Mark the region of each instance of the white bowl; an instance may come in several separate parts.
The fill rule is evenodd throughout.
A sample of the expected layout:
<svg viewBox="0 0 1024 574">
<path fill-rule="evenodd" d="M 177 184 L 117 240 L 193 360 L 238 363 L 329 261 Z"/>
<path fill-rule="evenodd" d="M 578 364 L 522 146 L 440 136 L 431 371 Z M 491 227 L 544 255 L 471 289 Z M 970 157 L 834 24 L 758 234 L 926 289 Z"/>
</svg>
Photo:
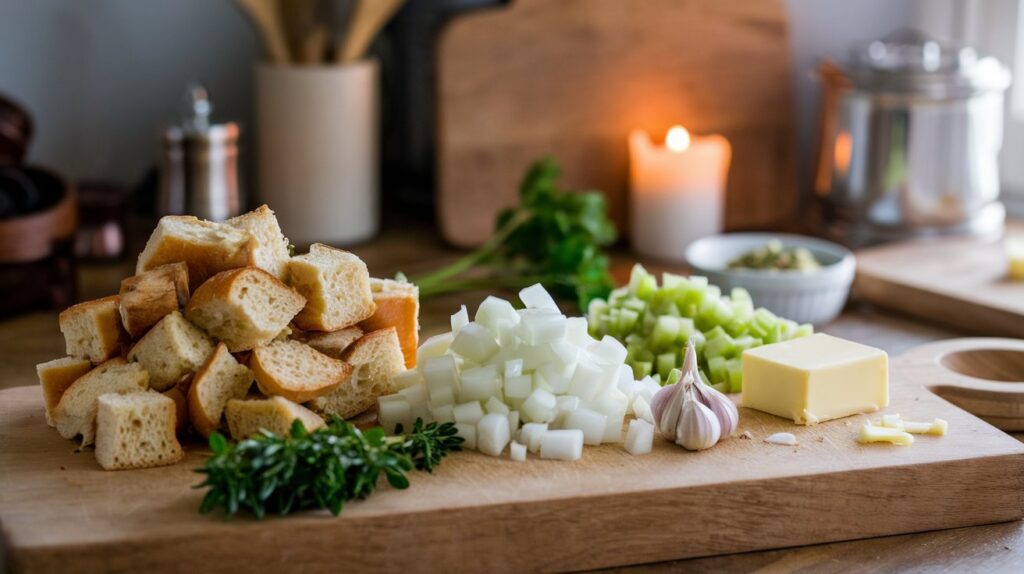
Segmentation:
<svg viewBox="0 0 1024 574">
<path fill-rule="evenodd" d="M 725 294 L 734 287 L 742 287 L 749 292 L 755 305 L 765 307 L 777 315 L 802 323 L 824 324 L 834 319 L 843 310 L 855 273 L 855 257 L 849 250 L 835 243 L 799 235 L 767 233 L 731 233 L 702 238 L 690 245 L 686 251 L 686 261 L 696 274 L 707 276 L 711 283 L 720 286 Z M 786 247 L 800 247 L 808 249 L 823 266 L 818 271 L 729 269 L 728 262 L 752 250 L 764 247 L 771 239 L 777 239 Z"/>
</svg>

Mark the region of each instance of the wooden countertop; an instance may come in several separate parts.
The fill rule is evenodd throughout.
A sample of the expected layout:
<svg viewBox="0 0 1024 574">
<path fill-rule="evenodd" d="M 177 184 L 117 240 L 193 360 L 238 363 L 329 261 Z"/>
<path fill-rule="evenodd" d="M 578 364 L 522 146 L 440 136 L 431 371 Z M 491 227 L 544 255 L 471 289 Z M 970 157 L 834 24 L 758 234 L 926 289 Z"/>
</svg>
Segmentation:
<svg viewBox="0 0 1024 574">
<path fill-rule="evenodd" d="M 911 569 L 932 569 L 950 571 L 1021 571 L 1024 567 L 1024 522 L 1001 524 L 777 550 L 695 559 L 634 567 L 630 571 L 744 572 L 753 571 L 887 571 Z M 63 340 L 57 329 L 57 312 L 37 312 L 0 322 L 0 388 L 36 384 L 34 365 L 62 354 Z M 840 318 L 825 328 L 827 332 L 882 348 L 896 356 L 909 348 L 934 340 L 967 335 L 917 321 L 854 302 Z M 365 259 L 373 275 L 386 276 L 400 270 L 410 274 L 439 265 L 457 254 L 442 244 L 429 226 L 402 224 L 400 233 L 393 226 L 374 242 L 351 249 Z M 488 294 L 468 293 L 434 298 L 423 302 L 421 320 L 425 336 L 444 329 L 450 315 L 461 303 L 472 309 Z M 82 298 L 86 299 L 115 293 L 120 278 L 129 273 L 134 261 L 113 264 L 83 266 L 81 272 Z M 627 275 L 632 262 L 626 253 L 615 257 L 614 269 L 617 276 Z M 780 527 L 785 526 L 784 517 L 780 517 Z"/>
</svg>

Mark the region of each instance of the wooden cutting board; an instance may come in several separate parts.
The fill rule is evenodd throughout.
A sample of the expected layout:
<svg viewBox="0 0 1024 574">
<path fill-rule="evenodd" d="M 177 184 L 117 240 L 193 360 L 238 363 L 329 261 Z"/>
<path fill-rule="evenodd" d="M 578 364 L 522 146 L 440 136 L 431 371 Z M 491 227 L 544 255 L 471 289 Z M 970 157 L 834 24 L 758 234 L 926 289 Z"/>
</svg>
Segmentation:
<svg viewBox="0 0 1024 574">
<path fill-rule="evenodd" d="M 454 21 L 443 30 L 438 50 L 438 216 L 446 238 L 461 247 L 478 244 L 491 234 L 498 210 L 516 203 L 518 184 L 527 166 L 544 155 L 554 155 L 564 168 L 565 184 L 574 189 L 602 189 L 608 196 L 611 215 L 624 233 L 627 219 L 627 135 L 635 128 L 645 129 L 657 140 L 674 124 L 682 124 L 695 133 L 723 133 L 733 148 L 725 222 L 730 229 L 777 225 L 792 215 L 796 201 L 788 23 L 782 0 L 557 0 L 514 0 L 508 7 L 473 12 Z"/>
<path fill-rule="evenodd" d="M 854 286 L 854 296 L 872 303 L 980 334 L 1024 338 L 1024 282 L 1007 279 L 1007 263 L 1002 240 L 956 237 L 905 242 L 861 250 L 856 253 L 857 271 Z M 1024 223 L 1016 222 L 1008 226 L 1007 233 L 1024 234 Z"/>
<path fill-rule="evenodd" d="M 204 449 L 193 445 L 184 461 L 174 467 L 109 473 L 99 469 L 90 450 L 79 452 L 44 423 L 40 390 L 31 386 L 0 391 L 0 516 L 9 569 L 16 572 L 74 571 L 78 572 L 147 571 L 236 572 L 327 571 L 392 572 L 580 570 L 1016 520 L 1024 516 L 1024 445 L 925 389 L 938 381 L 929 366 L 939 358 L 912 354 L 892 363 L 891 411 L 916 420 L 947 419 L 951 434 L 943 437 L 920 436 L 914 446 L 860 445 L 854 440 L 864 415 L 805 428 L 763 413 L 741 409 L 740 431 L 750 431 L 752 439 L 731 438 L 710 450 L 692 454 L 659 439 L 652 454 L 632 457 L 616 444 L 587 448 L 580 462 L 531 459 L 523 463 L 466 452 L 447 458 L 433 475 L 415 473 L 408 491 L 384 488 L 368 500 L 347 505 L 341 517 L 311 512 L 259 522 L 245 517 L 226 522 L 217 516 L 196 514 L 203 493 L 192 488 L 201 478 L 191 471 L 203 461 Z M 769 445 L 762 438 L 779 431 L 793 432 L 800 441 L 796 447 Z"/>
</svg>

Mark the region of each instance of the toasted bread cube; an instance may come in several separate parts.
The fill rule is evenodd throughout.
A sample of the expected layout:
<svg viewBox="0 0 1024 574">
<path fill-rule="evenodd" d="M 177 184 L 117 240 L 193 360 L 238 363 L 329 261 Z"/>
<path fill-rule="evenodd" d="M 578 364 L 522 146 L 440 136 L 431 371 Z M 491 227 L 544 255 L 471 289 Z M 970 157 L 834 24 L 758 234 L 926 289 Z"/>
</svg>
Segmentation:
<svg viewBox="0 0 1024 574">
<path fill-rule="evenodd" d="M 224 343 L 219 343 L 216 350 L 194 376 L 188 394 L 189 414 L 193 427 L 206 438 L 219 428 L 228 399 L 244 399 L 254 380 L 253 372 L 244 365 L 240 364 L 228 350 Z"/>
<path fill-rule="evenodd" d="M 81 434 L 83 447 L 93 443 L 96 427 L 97 399 L 100 395 L 111 393 L 129 393 L 145 391 L 149 386 L 149 375 L 138 363 L 127 363 L 123 358 L 115 358 L 101 364 L 76 380 L 64 393 L 54 410 L 54 419 L 57 430 L 62 437 L 69 439 Z"/>
<path fill-rule="evenodd" d="M 360 324 L 368 332 L 392 327 L 396 329 L 407 369 L 416 367 L 417 350 L 419 345 L 419 298 L 418 287 L 411 283 L 386 279 L 371 278 L 371 288 L 376 306 L 376 312 Z"/>
<path fill-rule="evenodd" d="M 189 416 L 186 392 L 182 390 L 182 385 L 178 384 L 162 392 L 161 394 L 173 400 L 175 404 L 176 415 L 175 430 L 175 434 L 181 434 L 188 428 Z"/>
<path fill-rule="evenodd" d="M 296 403 L 302 403 L 326 394 L 344 382 L 351 374 L 353 370 L 352 366 L 341 360 L 331 358 L 298 341 L 283 340 L 255 349 L 250 358 L 250 365 L 260 390 L 267 396 L 282 396 Z"/>
<path fill-rule="evenodd" d="M 196 371 L 214 351 L 214 343 L 204 332 L 185 319 L 179 311 L 174 311 L 163 318 L 140 339 L 128 353 L 128 359 L 139 363 L 150 373 L 150 386 L 156 390 L 163 391 L 175 385 L 185 376 Z"/>
<path fill-rule="evenodd" d="M 174 464 L 183 458 L 184 453 L 175 435 L 176 407 L 174 400 L 157 392 L 141 392 L 124 395 L 118 394 L 104 394 L 97 398 L 97 428 L 95 456 L 101 467 L 107 470 L 140 469 Z"/>
<path fill-rule="evenodd" d="M 333 358 L 341 358 L 343 352 L 364 335 L 364 331 L 356 326 L 335 331 L 325 332 L 312 332 L 298 331 L 293 333 L 291 337 L 308 345 L 320 352 Z"/>
<path fill-rule="evenodd" d="M 195 292 L 186 309 L 186 313 L 189 319 L 226 344 L 230 351 L 237 352 L 248 350 L 271 342 L 285 330 L 292 319 L 303 307 L 305 299 L 295 291 L 265 271 L 254 267 L 225 271 L 215 276 L 205 283 Z"/>
<path fill-rule="evenodd" d="M 59 315 L 59 327 L 65 339 L 67 355 L 78 358 L 86 358 L 95 363 L 99 363 L 118 354 L 124 337 L 118 310 L 118 296 L 109 296 L 103 298 L 80 303 L 68 308 Z"/>
<path fill-rule="evenodd" d="M 231 437 L 236 440 L 242 440 L 254 436 L 264 429 L 275 434 L 289 436 L 294 419 L 301 420 L 307 431 L 313 431 L 325 426 L 324 420 L 307 408 L 279 396 L 267 399 L 232 399 L 228 401 L 225 412 Z"/>
<path fill-rule="evenodd" d="M 371 316 L 376 309 L 372 295 L 367 267 L 363 261 L 351 253 L 319 244 L 312 244 L 309 254 L 293 257 L 289 263 L 289 283 L 306 298 L 306 305 L 294 319 L 297 326 L 303 330 L 332 331 L 353 325 Z"/>
<path fill-rule="evenodd" d="M 201 220 L 193 216 L 162 216 L 139 257 L 136 268 L 136 275 L 170 263 L 183 262 L 187 265 L 190 290 L 194 290 L 206 280 L 219 272 L 255 264 L 254 250 L 255 242 L 249 232 L 232 226 Z"/>
<path fill-rule="evenodd" d="M 283 282 L 287 276 L 287 268 L 289 257 L 289 241 L 284 237 L 274 212 L 265 204 L 248 213 L 226 220 L 226 225 L 248 232 L 254 241 L 252 256 L 254 265 L 268 272 Z"/>
<path fill-rule="evenodd" d="M 378 397 L 398 392 L 392 381 L 393 376 L 405 370 L 403 357 L 395 328 L 386 328 L 366 334 L 348 349 L 343 356 L 353 369 L 353 375 L 331 392 L 313 400 L 308 404 L 313 410 L 324 415 L 334 414 L 343 418 L 350 418 L 367 410 L 375 405 Z"/>
<path fill-rule="evenodd" d="M 132 338 L 138 338 L 165 316 L 170 313 L 184 307 L 189 298 L 188 275 L 187 264 L 179 262 L 161 266 L 134 276 L 126 278 L 121 281 L 119 297 L 119 312 L 124 328 Z"/>
<path fill-rule="evenodd" d="M 65 391 L 79 378 L 87 373 L 92 367 L 90 360 L 71 357 L 65 357 L 56 359 L 37 365 L 37 373 L 43 393 L 45 410 L 45 420 L 49 426 L 56 426 L 53 417 L 54 411 Z"/>
</svg>

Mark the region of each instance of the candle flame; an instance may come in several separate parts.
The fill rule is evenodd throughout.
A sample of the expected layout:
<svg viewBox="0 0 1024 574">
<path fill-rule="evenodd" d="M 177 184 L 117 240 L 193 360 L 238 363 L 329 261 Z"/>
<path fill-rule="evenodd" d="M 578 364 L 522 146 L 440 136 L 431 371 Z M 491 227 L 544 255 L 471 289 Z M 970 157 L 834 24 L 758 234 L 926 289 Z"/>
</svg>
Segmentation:
<svg viewBox="0 0 1024 574">
<path fill-rule="evenodd" d="M 685 128 L 679 125 L 675 125 L 669 130 L 666 136 L 666 145 L 668 149 L 674 152 L 682 152 L 687 150 L 690 146 L 690 134 Z"/>
</svg>

